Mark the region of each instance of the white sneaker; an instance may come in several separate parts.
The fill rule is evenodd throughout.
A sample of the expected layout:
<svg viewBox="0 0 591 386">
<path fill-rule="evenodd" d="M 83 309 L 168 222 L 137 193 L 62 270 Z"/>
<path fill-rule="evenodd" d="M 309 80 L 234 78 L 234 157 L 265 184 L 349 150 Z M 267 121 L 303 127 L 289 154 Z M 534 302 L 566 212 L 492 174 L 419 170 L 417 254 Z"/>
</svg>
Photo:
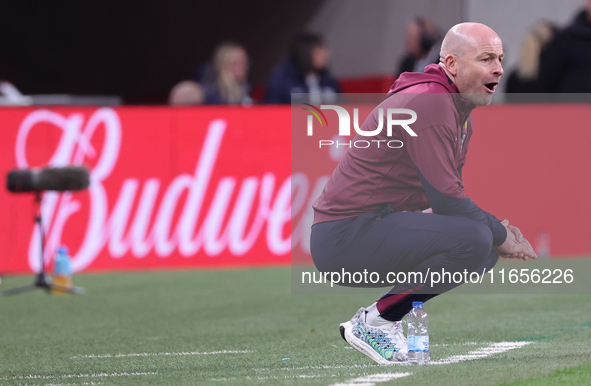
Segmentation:
<svg viewBox="0 0 591 386">
<path fill-rule="evenodd" d="M 366 308 L 362 307 L 361 306 L 358 310 L 350 320 L 346 322 L 340 324 L 339 329 L 342 337 L 348 344 L 348 342 L 345 336 L 345 330 L 350 329 L 355 324 L 356 324 L 361 315 L 365 315 L 366 313 Z"/>
<path fill-rule="evenodd" d="M 360 308 L 350 321 L 340 324 L 340 329 L 341 335 L 345 341 L 358 351 L 364 354 L 379 364 L 386 365 L 406 363 L 408 355 L 407 342 L 403 330 L 402 321 L 394 322 L 378 327 L 371 326 L 366 323 L 366 315 L 365 308 Z"/>
</svg>

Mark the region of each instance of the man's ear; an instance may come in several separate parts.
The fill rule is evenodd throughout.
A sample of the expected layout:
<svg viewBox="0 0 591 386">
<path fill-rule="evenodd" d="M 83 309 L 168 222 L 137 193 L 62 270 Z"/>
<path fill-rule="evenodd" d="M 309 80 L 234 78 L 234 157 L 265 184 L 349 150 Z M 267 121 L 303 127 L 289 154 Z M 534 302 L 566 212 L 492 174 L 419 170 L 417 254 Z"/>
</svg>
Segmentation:
<svg viewBox="0 0 591 386">
<path fill-rule="evenodd" d="M 457 66 L 458 64 L 456 55 L 450 54 L 444 58 L 444 62 L 445 66 L 448 71 L 453 77 L 457 77 Z"/>
</svg>

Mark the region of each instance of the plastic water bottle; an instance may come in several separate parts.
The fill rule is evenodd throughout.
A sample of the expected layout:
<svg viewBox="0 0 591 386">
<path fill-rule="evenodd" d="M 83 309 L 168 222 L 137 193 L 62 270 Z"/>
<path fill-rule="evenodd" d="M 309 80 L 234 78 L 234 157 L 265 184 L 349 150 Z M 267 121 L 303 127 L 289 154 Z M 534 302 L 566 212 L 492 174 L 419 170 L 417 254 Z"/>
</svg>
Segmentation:
<svg viewBox="0 0 591 386">
<path fill-rule="evenodd" d="M 54 271 L 53 284 L 58 285 L 62 287 L 72 287 L 72 274 L 71 265 L 68 248 L 64 246 L 60 246 L 54 258 Z M 67 294 L 68 292 L 58 288 L 54 288 L 53 291 L 54 294 Z"/>
<path fill-rule="evenodd" d="M 423 302 L 412 302 L 413 309 L 409 313 L 407 317 L 407 324 L 408 328 L 407 332 L 408 348 L 408 363 L 421 365 L 429 363 L 429 345 L 428 322 L 428 314 L 423 308 Z"/>
</svg>

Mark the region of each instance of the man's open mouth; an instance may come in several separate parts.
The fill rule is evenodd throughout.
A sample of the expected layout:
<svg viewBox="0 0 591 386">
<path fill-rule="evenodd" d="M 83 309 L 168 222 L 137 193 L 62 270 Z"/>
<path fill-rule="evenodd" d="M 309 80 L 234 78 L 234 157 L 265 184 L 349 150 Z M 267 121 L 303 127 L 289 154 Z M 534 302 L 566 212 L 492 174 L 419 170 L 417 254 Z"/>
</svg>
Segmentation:
<svg viewBox="0 0 591 386">
<path fill-rule="evenodd" d="M 494 93 L 495 90 L 497 85 L 498 85 L 498 82 L 493 82 L 485 84 L 485 87 L 490 91 L 488 92 Z"/>
</svg>

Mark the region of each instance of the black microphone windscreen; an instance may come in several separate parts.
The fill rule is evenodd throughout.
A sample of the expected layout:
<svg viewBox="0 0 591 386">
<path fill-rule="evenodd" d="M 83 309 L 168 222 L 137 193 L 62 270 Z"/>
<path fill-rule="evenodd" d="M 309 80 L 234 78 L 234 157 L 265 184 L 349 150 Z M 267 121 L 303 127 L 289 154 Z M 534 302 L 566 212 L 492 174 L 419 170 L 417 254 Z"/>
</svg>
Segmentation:
<svg viewBox="0 0 591 386">
<path fill-rule="evenodd" d="M 69 166 L 65 167 L 52 167 L 41 169 L 28 169 L 14 170 L 8 173 L 7 178 L 7 189 L 12 192 L 18 193 L 22 192 L 45 191 L 73 191 L 87 189 L 90 183 L 90 175 L 88 169 L 83 166 Z"/>
<path fill-rule="evenodd" d="M 59 167 L 45 168 L 40 170 L 39 175 L 38 190 L 61 191 L 73 191 L 87 189 L 90 183 L 90 177 L 88 169 L 83 166 L 68 166 L 66 167 Z"/>
<path fill-rule="evenodd" d="M 37 184 L 36 183 L 38 180 L 38 170 L 26 170 L 28 169 L 21 170 L 15 169 L 8 173 L 7 178 L 7 189 L 11 192 L 19 193 L 20 192 L 27 192 L 34 191 Z"/>
</svg>

